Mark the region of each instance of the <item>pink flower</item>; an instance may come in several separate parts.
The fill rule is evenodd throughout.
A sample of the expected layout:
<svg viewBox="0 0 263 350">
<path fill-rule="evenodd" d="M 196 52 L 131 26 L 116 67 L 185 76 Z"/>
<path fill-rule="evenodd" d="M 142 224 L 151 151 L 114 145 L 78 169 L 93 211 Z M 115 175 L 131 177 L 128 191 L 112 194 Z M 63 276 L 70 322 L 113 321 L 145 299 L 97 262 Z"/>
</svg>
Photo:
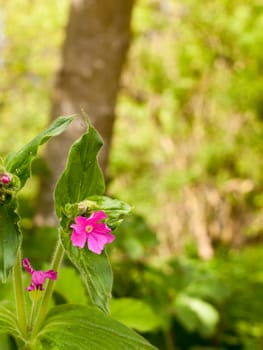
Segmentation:
<svg viewBox="0 0 263 350">
<path fill-rule="evenodd" d="M 73 230 L 71 237 L 72 245 L 78 247 L 83 248 L 87 241 L 88 249 L 97 254 L 101 254 L 105 244 L 110 243 L 115 239 L 115 235 L 111 234 L 111 230 L 104 222 L 100 222 L 108 216 L 102 211 L 98 211 L 92 213 L 90 217 L 78 216 L 75 219 L 75 223 L 70 226 Z"/>
<path fill-rule="evenodd" d="M 10 177 L 6 174 L 1 174 L 0 176 L 0 180 L 2 183 L 3 184 L 7 184 L 11 181 Z"/>
<path fill-rule="evenodd" d="M 44 290 L 43 285 L 46 279 L 50 279 L 55 280 L 57 279 L 57 272 L 53 270 L 43 271 L 39 270 L 39 271 L 33 269 L 28 259 L 29 258 L 24 258 L 22 264 L 26 271 L 32 275 L 32 278 L 30 286 L 25 289 L 28 291 L 40 290 L 42 291 Z"/>
</svg>

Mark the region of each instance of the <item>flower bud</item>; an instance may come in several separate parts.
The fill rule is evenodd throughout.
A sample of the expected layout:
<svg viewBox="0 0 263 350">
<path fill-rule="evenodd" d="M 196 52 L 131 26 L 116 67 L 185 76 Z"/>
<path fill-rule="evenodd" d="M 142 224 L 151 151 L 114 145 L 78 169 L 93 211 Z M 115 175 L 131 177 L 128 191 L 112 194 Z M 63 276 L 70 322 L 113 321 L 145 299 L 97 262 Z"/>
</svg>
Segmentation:
<svg viewBox="0 0 263 350">
<path fill-rule="evenodd" d="M 0 182 L 5 185 L 10 183 L 11 179 L 10 178 L 7 174 L 1 174 L 0 177 Z"/>
<path fill-rule="evenodd" d="M 14 198 L 15 198 L 17 192 L 20 188 L 21 187 L 20 180 L 16 175 L 9 173 L 7 173 L 4 169 L 0 168 L 0 206 L 7 204 Z"/>
</svg>

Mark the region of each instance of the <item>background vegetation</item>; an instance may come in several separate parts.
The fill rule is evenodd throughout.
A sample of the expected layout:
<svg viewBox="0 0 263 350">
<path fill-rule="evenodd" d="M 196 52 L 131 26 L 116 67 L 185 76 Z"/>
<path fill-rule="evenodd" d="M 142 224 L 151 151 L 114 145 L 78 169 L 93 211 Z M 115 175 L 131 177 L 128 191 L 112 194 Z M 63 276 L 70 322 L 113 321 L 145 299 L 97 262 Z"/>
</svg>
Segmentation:
<svg viewBox="0 0 263 350">
<path fill-rule="evenodd" d="M 112 315 L 141 332 L 161 349 L 189 349 L 193 350 L 234 349 L 258 350 L 263 348 L 263 252 L 262 248 L 263 128 L 263 6 L 255 0 L 205 0 L 201 2 L 196 0 L 138 0 L 134 10 L 132 27 L 134 35 L 123 77 L 117 107 L 117 117 L 109 167 L 109 193 L 133 205 L 134 213 L 119 230 L 118 240 L 110 252 L 114 264 L 115 280 L 112 307 Z M 46 3 L 14 0 L 8 2 L 0 0 L 0 154 L 15 150 L 47 125 L 54 73 L 59 63 L 59 54 L 64 35 L 64 29 L 68 14 L 69 1 L 63 0 Z M 51 228 L 34 228 L 32 223 L 38 179 L 39 165 L 35 164 L 35 180 L 29 184 L 20 199 L 25 218 L 21 223 L 29 238 L 24 243 L 24 250 L 39 263 L 50 257 L 49 244 L 53 237 Z M 71 290 L 75 272 L 70 266 L 66 266 L 57 286 L 56 303 L 86 300 L 83 287 L 76 282 L 76 288 Z M 37 255 L 33 245 L 40 241 L 44 248 L 41 257 Z M 8 286 L 1 288 L 0 294 L 8 293 Z"/>
</svg>

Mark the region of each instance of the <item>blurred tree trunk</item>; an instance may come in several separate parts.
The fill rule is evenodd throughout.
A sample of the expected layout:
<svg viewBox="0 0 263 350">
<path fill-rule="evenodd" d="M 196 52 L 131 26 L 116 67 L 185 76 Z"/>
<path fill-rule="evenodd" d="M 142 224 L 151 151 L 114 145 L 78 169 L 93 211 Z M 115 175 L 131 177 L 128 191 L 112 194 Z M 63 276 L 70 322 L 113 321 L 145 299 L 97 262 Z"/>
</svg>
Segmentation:
<svg viewBox="0 0 263 350">
<path fill-rule="evenodd" d="M 56 181 L 65 166 L 69 147 L 85 130 L 85 124 L 80 115 L 82 109 L 88 114 L 93 124 L 99 131 L 104 141 L 104 145 L 99 156 L 100 164 L 105 175 L 113 129 L 115 104 L 119 85 L 119 80 L 122 68 L 130 41 L 130 21 L 134 0 L 72 0 L 68 24 L 66 30 L 66 37 L 63 49 L 61 68 L 57 74 L 52 99 L 51 120 L 61 115 L 77 114 L 78 116 L 65 133 L 51 141 L 47 146 L 45 156 L 50 172 L 50 176 L 45 177 L 42 181 L 35 221 L 37 225 L 53 225 L 55 221 L 53 210 L 53 193 Z"/>
</svg>

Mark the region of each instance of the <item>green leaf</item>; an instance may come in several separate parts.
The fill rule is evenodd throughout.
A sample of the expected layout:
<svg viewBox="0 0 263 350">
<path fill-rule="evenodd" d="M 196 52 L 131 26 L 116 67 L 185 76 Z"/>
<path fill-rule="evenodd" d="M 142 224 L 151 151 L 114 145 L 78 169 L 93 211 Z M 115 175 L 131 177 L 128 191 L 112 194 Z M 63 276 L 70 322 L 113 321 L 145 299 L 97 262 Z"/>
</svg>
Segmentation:
<svg viewBox="0 0 263 350">
<path fill-rule="evenodd" d="M 10 341 L 10 336 L 8 334 L 4 333 L 1 333 L 0 331 L 0 349 L 9 350 L 15 349 L 12 346 L 11 342 Z"/>
<path fill-rule="evenodd" d="M 63 132 L 73 119 L 73 117 L 59 117 L 51 124 L 49 128 L 44 131 L 37 136 L 30 142 L 23 147 L 20 151 L 8 155 L 4 162 L 6 167 L 7 171 L 16 175 L 20 178 L 21 183 L 21 187 L 23 187 L 26 181 L 30 177 L 31 165 L 33 158 L 37 155 L 38 147 L 48 141 L 52 137 L 56 136 Z"/>
<path fill-rule="evenodd" d="M 129 327 L 137 330 L 141 332 L 150 332 L 159 328 L 160 328 L 161 324 L 160 318 L 155 314 L 150 306 L 141 300 L 130 298 L 122 298 L 118 299 L 112 299 L 110 303 L 111 317 L 116 320 L 124 324 Z"/>
<path fill-rule="evenodd" d="M 202 335 L 207 336 L 211 336 L 214 332 L 219 320 L 219 314 L 215 307 L 203 300 L 186 295 L 182 293 L 177 296 L 174 306 L 175 306 L 176 315 L 178 319 L 185 327 L 189 331 L 199 331 Z"/>
<path fill-rule="evenodd" d="M 0 206 L 0 224 L 1 222 L 0 229 L 0 277 L 4 283 L 7 276 L 12 267 L 14 266 L 16 259 L 17 250 L 21 242 L 21 234 L 19 229 L 17 223 L 19 219 L 18 215 L 15 213 L 16 205 L 16 201 L 14 200 L 7 204 Z"/>
<path fill-rule="evenodd" d="M 63 214 L 63 219 L 61 222 L 62 229 L 60 232 L 62 244 L 69 258 L 80 272 L 85 284 L 92 302 L 106 312 L 109 310 L 108 305 L 111 294 L 113 279 L 111 268 L 105 251 L 100 255 L 95 254 L 86 248 L 82 249 L 72 246 L 70 239 L 70 229 L 69 231 L 70 219 L 65 218 L 64 213 L 66 205 L 79 203 L 92 195 L 97 195 L 103 193 L 104 189 L 104 182 L 102 173 L 98 165 L 97 158 L 97 154 L 102 145 L 102 140 L 94 128 L 89 127 L 87 132 L 78 140 L 72 146 L 69 155 L 67 166 L 64 172 L 59 180 L 55 190 L 55 204 L 57 214 L 60 218 Z"/>
<path fill-rule="evenodd" d="M 73 246 L 71 242 L 69 233 L 62 231 L 61 236 L 62 243 L 64 247 L 69 258 L 76 267 L 80 273 L 89 294 L 92 303 L 96 305 L 106 312 L 109 312 L 109 301 L 111 297 L 111 293 L 113 281 L 113 277 L 111 267 L 105 250 L 100 256 L 90 251 L 86 248 L 81 249 Z"/>
<path fill-rule="evenodd" d="M 151 350 L 157 350 L 143 338 L 130 329 L 118 322 L 112 319 L 107 315 L 92 307 L 76 305 L 63 305 L 52 308 L 49 313 L 42 329 L 37 336 L 32 345 L 32 350 L 61 350 L 65 349 L 76 350 Z"/>
<path fill-rule="evenodd" d="M 15 337 L 16 338 L 22 338 L 21 334 L 17 325 L 17 323 L 15 317 L 15 313 L 10 310 L 6 305 L 2 304 L 0 304 L 0 332 L 9 334 Z"/>
<path fill-rule="evenodd" d="M 83 305 L 87 304 L 87 297 L 86 290 L 82 282 L 79 277 L 79 273 L 71 266 L 62 266 L 59 271 L 59 277 L 56 283 L 55 288 L 55 292 L 59 294 L 67 303 L 74 304 L 83 304 Z M 74 288 L 71 286 L 74 285 Z M 48 271 L 48 266 L 47 269 Z"/>
<path fill-rule="evenodd" d="M 105 189 L 103 176 L 97 161 L 97 155 L 102 145 L 102 141 L 95 129 L 90 126 L 84 135 L 72 145 L 69 155 L 68 162 L 66 168 L 58 182 L 55 191 L 55 205 L 58 218 L 62 215 L 61 210 L 67 203 L 77 203 L 86 199 L 92 195 L 98 195 L 103 193 Z"/>
</svg>

